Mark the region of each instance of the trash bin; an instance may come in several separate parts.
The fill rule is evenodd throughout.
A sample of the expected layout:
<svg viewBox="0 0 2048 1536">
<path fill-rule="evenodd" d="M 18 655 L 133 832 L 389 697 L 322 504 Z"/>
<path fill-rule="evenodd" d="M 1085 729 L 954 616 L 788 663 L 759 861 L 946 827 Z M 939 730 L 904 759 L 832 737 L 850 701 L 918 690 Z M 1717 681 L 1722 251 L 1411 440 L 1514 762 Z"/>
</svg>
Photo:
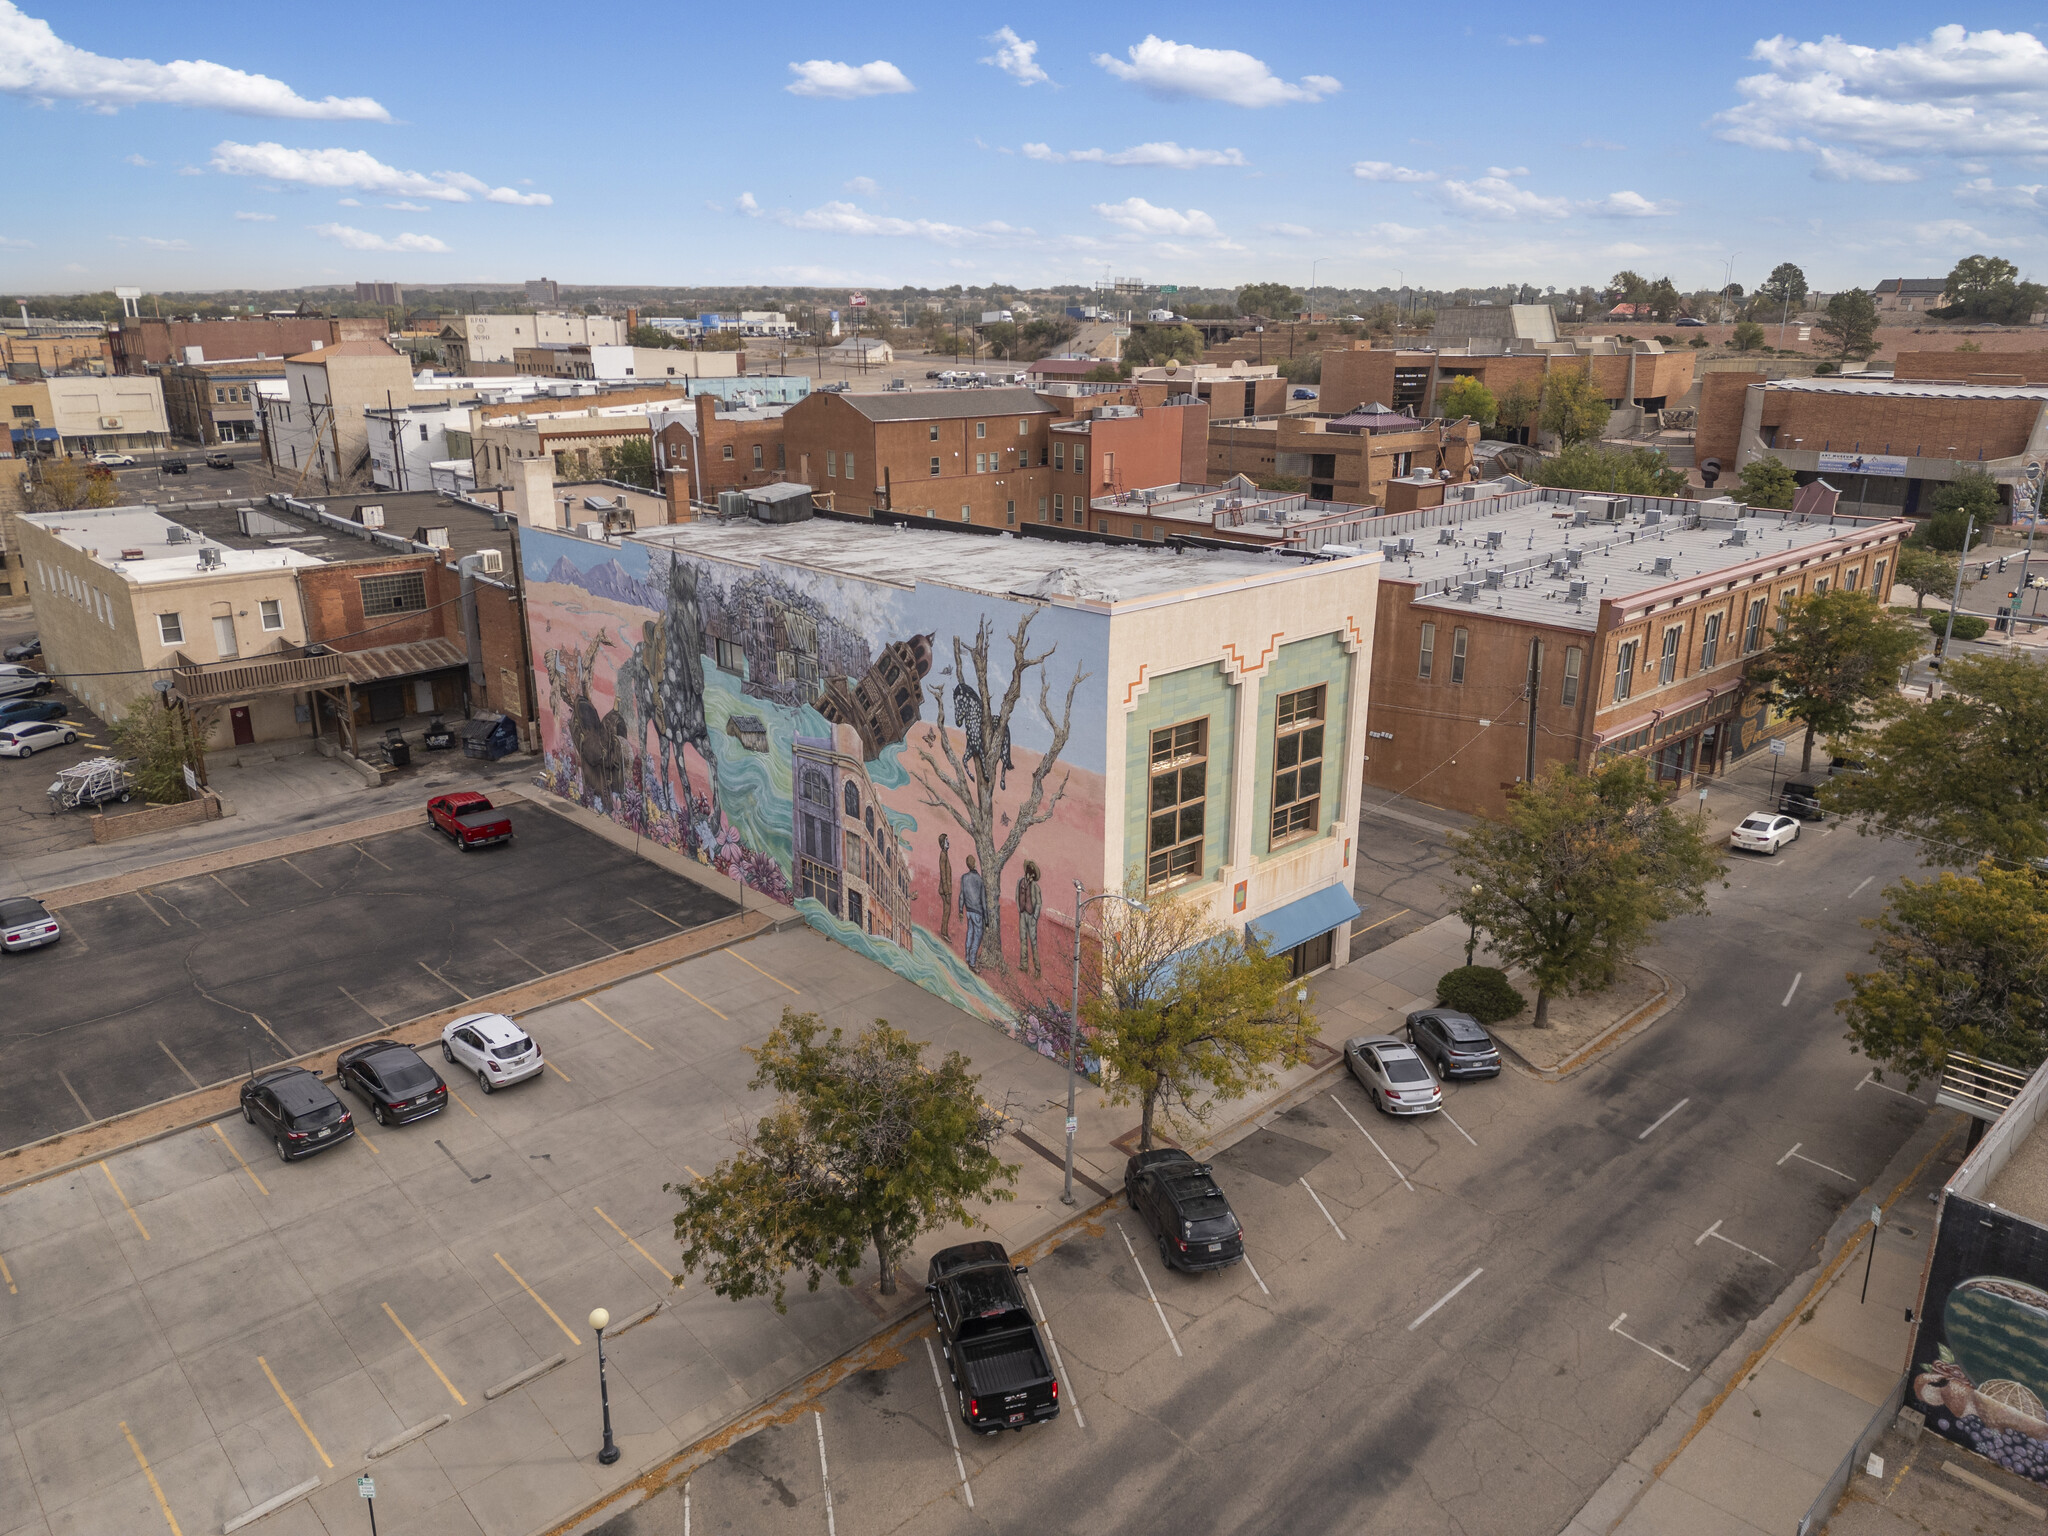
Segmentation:
<svg viewBox="0 0 2048 1536">
<path fill-rule="evenodd" d="M 384 744 L 384 749 L 388 763 L 394 767 L 404 767 L 410 765 L 410 748 L 399 729 L 394 727 L 387 729 Z"/>
</svg>

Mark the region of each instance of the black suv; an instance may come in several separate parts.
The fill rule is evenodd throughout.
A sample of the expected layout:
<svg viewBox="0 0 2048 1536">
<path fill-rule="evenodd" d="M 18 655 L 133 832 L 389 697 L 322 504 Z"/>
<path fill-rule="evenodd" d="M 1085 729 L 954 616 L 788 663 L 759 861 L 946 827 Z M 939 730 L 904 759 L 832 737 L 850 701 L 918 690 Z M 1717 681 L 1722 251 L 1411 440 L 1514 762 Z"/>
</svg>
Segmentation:
<svg viewBox="0 0 2048 1536">
<path fill-rule="evenodd" d="M 1446 1008 L 1408 1014 L 1406 1032 L 1409 1043 L 1434 1066 L 1438 1079 L 1498 1076 L 1502 1067 L 1499 1049 L 1482 1026 L 1469 1015 Z"/>
<path fill-rule="evenodd" d="M 240 1090 L 240 1103 L 245 1120 L 270 1136 L 280 1160 L 287 1162 L 314 1154 L 354 1135 L 351 1113 L 317 1075 L 300 1067 L 288 1067 L 249 1077 Z"/>
<path fill-rule="evenodd" d="M 1212 1169 L 1180 1149 L 1156 1149 L 1134 1155 L 1127 1163 L 1124 1183 L 1128 1203 L 1156 1236 L 1162 1261 L 1170 1267 L 1192 1272 L 1229 1267 L 1244 1258 L 1243 1228 L 1214 1180 Z"/>
<path fill-rule="evenodd" d="M 375 1040 L 342 1051 L 336 1063 L 341 1084 L 369 1103 L 373 1117 L 381 1125 L 401 1124 L 439 1112 L 446 1105 L 448 1090 L 438 1073 L 409 1046 L 391 1040 Z"/>
</svg>

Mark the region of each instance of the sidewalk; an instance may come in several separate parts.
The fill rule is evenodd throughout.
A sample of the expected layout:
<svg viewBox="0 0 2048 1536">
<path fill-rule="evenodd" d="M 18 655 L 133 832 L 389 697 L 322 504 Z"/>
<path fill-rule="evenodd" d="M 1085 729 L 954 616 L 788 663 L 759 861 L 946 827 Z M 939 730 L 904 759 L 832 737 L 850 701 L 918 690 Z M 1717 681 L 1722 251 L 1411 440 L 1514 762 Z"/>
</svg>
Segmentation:
<svg viewBox="0 0 2048 1536">
<path fill-rule="evenodd" d="M 1801 1274 L 1692 1385 L 1566 1527 L 1564 1536 L 1790 1536 L 1900 1379 L 1913 1332 L 1904 1315 L 1914 1306 L 1935 1226 L 1927 1194 L 1939 1188 L 1961 1158 L 1964 1118 L 1937 1111 L 1871 1186 L 1852 1200 L 1822 1245 L 1828 1261 Z M 1875 1203 L 1887 1213 L 1872 1256 L 1868 1212 Z M 1869 1266 L 1868 1299 L 1861 1293 Z"/>
</svg>

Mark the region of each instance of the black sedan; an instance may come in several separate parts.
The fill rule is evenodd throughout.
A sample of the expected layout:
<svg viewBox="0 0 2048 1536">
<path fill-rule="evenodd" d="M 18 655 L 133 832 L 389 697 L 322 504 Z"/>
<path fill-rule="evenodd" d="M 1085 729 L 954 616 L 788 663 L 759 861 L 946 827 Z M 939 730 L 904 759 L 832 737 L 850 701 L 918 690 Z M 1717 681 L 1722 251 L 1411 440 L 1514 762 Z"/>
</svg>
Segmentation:
<svg viewBox="0 0 2048 1536">
<path fill-rule="evenodd" d="M 353 1137 L 354 1129 L 351 1113 L 317 1075 L 300 1067 L 286 1067 L 251 1076 L 240 1089 L 240 1103 L 245 1120 L 270 1137 L 280 1160 L 286 1162 L 306 1157 Z"/>
<path fill-rule="evenodd" d="M 1179 1149 L 1154 1149 L 1136 1154 L 1126 1163 L 1125 1192 L 1131 1208 L 1155 1235 L 1163 1264 L 1189 1272 L 1228 1267 L 1244 1258 L 1243 1229 L 1228 1201 L 1214 1180 L 1212 1168 Z"/>
<path fill-rule="evenodd" d="M 40 638 L 36 637 L 28 641 L 7 646 L 0 655 L 6 662 L 24 662 L 42 656 L 43 648 Z"/>
<path fill-rule="evenodd" d="M 1433 1066 L 1439 1079 L 1498 1076 L 1502 1068 L 1498 1047 L 1480 1024 L 1469 1015 L 1451 1009 L 1439 1008 L 1410 1014 L 1407 1019 L 1407 1040 Z"/>
<path fill-rule="evenodd" d="M 447 1103 L 448 1089 L 438 1073 L 409 1046 L 391 1040 L 375 1040 L 342 1051 L 337 1061 L 337 1074 L 342 1085 L 369 1104 L 373 1118 L 381 1125 L 401 1124 L 440 1112 Z"/>
</svg>

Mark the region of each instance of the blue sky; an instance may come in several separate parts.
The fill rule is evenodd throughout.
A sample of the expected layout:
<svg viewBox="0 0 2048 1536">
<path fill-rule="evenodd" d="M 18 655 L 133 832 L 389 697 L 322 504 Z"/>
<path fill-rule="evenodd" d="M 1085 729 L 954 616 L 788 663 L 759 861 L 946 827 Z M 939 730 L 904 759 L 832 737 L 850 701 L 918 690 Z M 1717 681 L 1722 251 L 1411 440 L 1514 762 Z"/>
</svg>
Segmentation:
<svg viewBox="0 0 2048 1536">
<path fill-rule="evenodd" d="M 0 288 L 288 286 L 359 279 L 865 285 L 1083 282 L 1108 275 L 1172 283 L 1598 283 L 1623 266 L 1690 288 L 1759 278 L 1791 259 L 1822 289 L 1946 271 L 1971 251 L 2002 253 L 2039 278 L 2048 189 L 2048 13 L 1988 7 L 1963 15 L 1889 4 L 1630 9 L 1487 6 L 1272 11 L 1259 7 L 981 9 L 912 3 L 888 8 L 607 5 L 454 7 L 0 3 L 0 134 L 15 176 L 0 218 Z"/>
</svg>

